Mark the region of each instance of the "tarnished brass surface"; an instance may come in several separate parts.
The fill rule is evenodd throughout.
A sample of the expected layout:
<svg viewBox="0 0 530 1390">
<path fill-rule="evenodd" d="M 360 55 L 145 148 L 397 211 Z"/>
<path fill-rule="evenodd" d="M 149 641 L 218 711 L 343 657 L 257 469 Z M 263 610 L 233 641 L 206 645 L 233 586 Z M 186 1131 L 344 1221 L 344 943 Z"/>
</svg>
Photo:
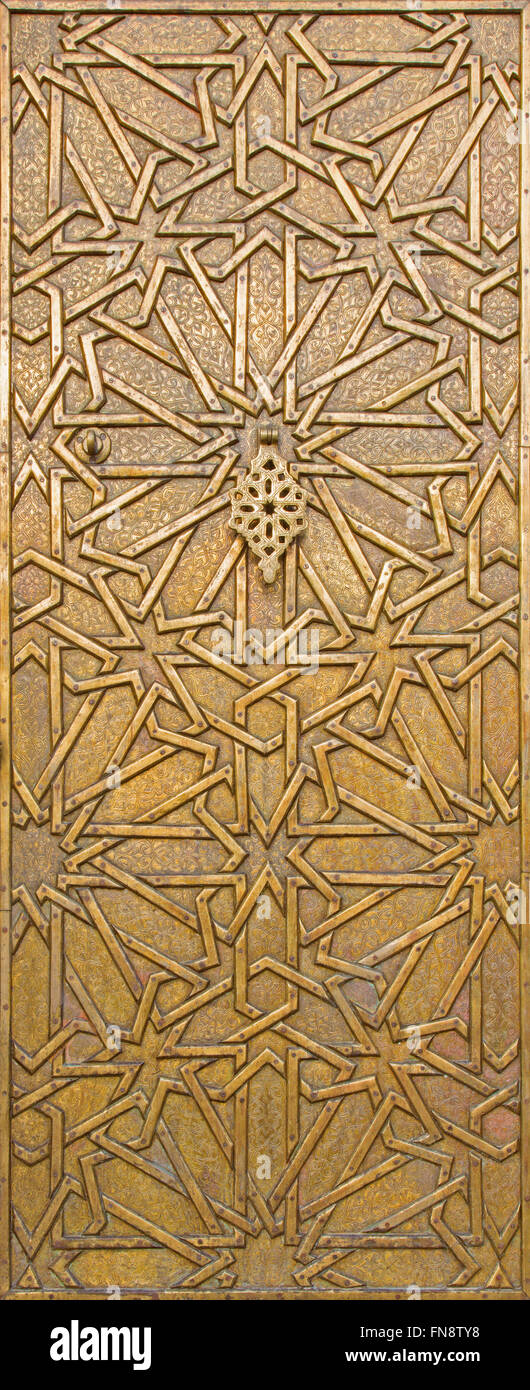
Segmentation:
<svg viewBox="0 0 530 1390">
<path fill-rule="evenodd" d="M 3 292 L 3 411 L 4 511 L 4 606 L 12 596 L 11 655 L 3 628 L 2 1125 L 8 1138 L 7 1089 L 11 1088 L 12 1161 L 3 1149 L 3 1287 L 11 1296 L 322 1297 L 523 1297 L 529 1242 L 521 1210 L 519 1103 L 521 988 L 528 985 L 528 853 L 518 785 L 527 760 L 528 576 L 519 548 L 529 517 L 528 288 L 529 243 L 527 122 L 530 22 L 519 4 L 447 5 L 279 5 L 277 11 L 237 3 L 48 5 L 13 2 L 2 8 Z M 262 430 L 303 497 L 294 539 L 261 569 L 244 525 L 233 527 L 231 496 L 245 489 Z M 276 481 L 258 502 L 279 526 Z"/>
</svg>

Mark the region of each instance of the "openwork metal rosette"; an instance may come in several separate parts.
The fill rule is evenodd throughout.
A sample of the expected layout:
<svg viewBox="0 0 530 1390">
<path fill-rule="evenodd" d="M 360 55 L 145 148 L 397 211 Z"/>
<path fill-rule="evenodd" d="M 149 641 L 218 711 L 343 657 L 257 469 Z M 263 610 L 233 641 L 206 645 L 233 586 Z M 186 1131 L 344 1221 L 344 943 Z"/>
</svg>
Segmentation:
<svg viewBox="0 0 530 1390">
<path fill-rule="evenodd" d="M 258 430 L 258 452 L 251 461 L 249 472 L 231 493 L 232 511 L 230 525 L 242 535 L 255 555 L 259 557 L 259 567 L 262 571 L 265 582 L 272 583 L 276 576 L 279 560 L 290 544 L 306 528 L 306 491 L 294 480 L 277 448 L 278 431 L 272 428 Z"/>
</svg>

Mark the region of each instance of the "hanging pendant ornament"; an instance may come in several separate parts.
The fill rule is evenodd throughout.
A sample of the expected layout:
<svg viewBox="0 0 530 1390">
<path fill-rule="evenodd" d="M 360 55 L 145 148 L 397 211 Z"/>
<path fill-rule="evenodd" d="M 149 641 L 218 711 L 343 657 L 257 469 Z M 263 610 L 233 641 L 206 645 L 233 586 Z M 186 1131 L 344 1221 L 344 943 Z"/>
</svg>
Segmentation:
<svg viewBox="0 0 530 1390">
<path fill-rule="evenodd" d="M 277 447 L 278 431 L 273 428 L 259 428 L 258 433 L 258 449 L 243 480 L 231 492 L 232 514 L 229 524 L 244 537 L 253 553 L 259 558 L 259 565 L 266 583 L 272 583 L 276 576 L 279 560 L 290 544 L 306 527 L 306 505 L 308 494 L 291 475 Z"/>
</svg>

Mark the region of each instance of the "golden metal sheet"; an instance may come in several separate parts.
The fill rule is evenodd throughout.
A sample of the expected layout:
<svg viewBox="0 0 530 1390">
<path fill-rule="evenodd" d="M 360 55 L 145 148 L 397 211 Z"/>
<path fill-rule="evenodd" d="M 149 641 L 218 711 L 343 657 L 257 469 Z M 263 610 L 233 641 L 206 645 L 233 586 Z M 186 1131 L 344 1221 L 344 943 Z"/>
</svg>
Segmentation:
<svg viewBox="0 0 530 1390">
<path fill-rule="evenodd" d="M 528 571 L 529 479 L 529 10 L 513 3 L 343 4 L 148 3 L 10 3 L 2 9 L 2 1060 L 2 1287 L 9 1297 L 325 1298 L 521 1298 L 530 1289 L 519 1110 L 520 1036 L 528 1098 L 528 856 Z"/>
</svg>

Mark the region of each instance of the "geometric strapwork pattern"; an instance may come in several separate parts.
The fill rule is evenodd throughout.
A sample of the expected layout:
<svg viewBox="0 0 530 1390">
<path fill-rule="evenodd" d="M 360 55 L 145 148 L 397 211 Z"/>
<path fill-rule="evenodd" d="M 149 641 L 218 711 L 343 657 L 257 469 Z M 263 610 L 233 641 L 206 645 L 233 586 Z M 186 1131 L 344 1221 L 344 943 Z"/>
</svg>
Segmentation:
<svg viewBox="0 0 530 1390">
<path fill-rule="evenodd" d="M 175 12 L 126 13 L 108 3 L 98 13 L 10 13 L 12 94 L 13 978 L 12 1289 L 21 1292 L 282 1297 L 512 1293 L 521 1290 L 518 1110 L 519 940 L 527 914 L 520 889 L 518 595 L 518 195 L 521 146 L 520 15 L 508 6 L 473 14 L 410 5 L 369 15 L 345 4 L 339 13 Z M 306 501 L 306 523 L 267 584 L 246 539 L 231 528 L 231 494 L 248 472 L 260 429 L 277 431 L 280 454 Z"/>
</svg>

